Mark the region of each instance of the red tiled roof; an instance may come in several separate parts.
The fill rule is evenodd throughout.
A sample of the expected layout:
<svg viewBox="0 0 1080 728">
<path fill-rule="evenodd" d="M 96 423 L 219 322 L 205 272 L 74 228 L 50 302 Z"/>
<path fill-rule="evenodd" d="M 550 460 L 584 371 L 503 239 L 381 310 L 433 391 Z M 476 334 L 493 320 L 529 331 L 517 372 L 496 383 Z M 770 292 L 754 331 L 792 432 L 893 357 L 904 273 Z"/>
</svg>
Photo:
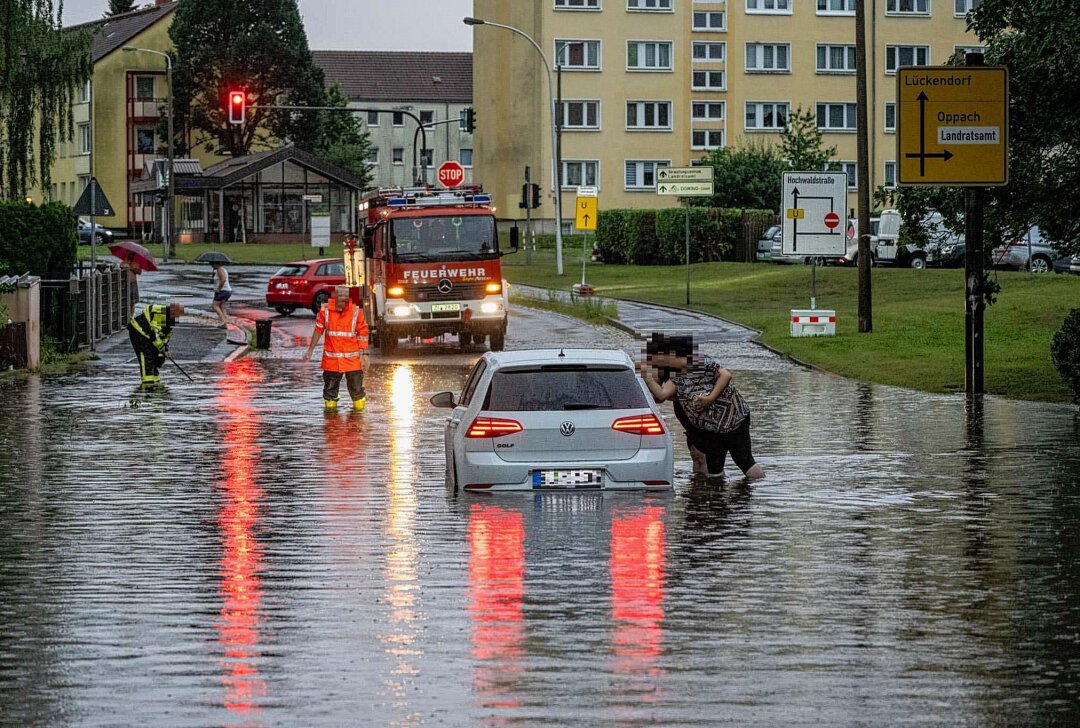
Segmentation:
<svg viewBox="0 0 1080 728">
<path fill-rule="evenodd" d="M 178 2 L 169 2 L 159 5 L 155 5 L 119 15 L 67 27 L 65 30 L 91 30 L 93 34 L 91 50 L 93 59 L 95 63 L 128 42 L 132 38 L 152 25 L 177 7 Z"/>
<path fill-rule="evenodd" d="M 436 101 L 470 103 L 472 99 L 472 54 L 467 52 L 334 51 L 318 50 L 312 52 L 315 63 L 324 70 L 327 85 L 339 82 L 347 98 L 352 101 Z"/>
</svg>

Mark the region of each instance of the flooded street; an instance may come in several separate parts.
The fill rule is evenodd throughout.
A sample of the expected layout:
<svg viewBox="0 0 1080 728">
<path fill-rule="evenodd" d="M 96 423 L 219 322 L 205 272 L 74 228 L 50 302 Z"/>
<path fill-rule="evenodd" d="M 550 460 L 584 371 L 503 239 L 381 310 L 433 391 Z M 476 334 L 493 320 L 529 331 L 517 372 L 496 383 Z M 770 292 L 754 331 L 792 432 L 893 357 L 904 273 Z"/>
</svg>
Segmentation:
<svg viewBox="0 0 1080 728">
<path fill-rule="evenodd" d="M 32 378 L 2 386 L 0 495 L 0 717 L 9 725 L 716 725 L 1075 724 L 1080 718 L 1080 522 L 1078 420 L 1070 408 L 988 399 L 981 417 L 965 418 L 963 399 L 860 384 L 798 369 L 738 373 L 739 386 L 754 409 L 754 444 L 769 477 L 748 486 L 729 462 L 727 482 L 690 483 L 688 454 L 678 435 L 676 494 L 666 496 L 570 494 L 453 497 L 444 487 L 441 430 L 445 414 L 426 403 L 433 392 L 460 388 L 467 367 L 432 358 L 401 364 L 378 363 L 368 375 L 368 412 L 323 415 L 317 365 L 246 357 L 232 363 L 188 365 L 194 385 L 170 371 L 165 392 L 136 393 L 132 368 L 103 365 L 75 375 Z"/>
</svg>

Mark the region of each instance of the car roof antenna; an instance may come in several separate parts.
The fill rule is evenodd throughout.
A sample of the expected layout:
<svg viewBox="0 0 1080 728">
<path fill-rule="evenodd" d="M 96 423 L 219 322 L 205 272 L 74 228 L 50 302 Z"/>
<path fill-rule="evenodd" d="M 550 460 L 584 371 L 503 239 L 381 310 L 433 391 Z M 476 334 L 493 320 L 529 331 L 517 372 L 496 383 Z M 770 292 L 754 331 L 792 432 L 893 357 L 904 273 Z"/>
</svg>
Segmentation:
<svg viewBox="0 0 1080 728">
<path fill-rule="evenodd" d="M 565 357 L 565 353 L 563 349 L 560 349 L 560 354 L 559 352 L 558 357 Z"/>
</svg>

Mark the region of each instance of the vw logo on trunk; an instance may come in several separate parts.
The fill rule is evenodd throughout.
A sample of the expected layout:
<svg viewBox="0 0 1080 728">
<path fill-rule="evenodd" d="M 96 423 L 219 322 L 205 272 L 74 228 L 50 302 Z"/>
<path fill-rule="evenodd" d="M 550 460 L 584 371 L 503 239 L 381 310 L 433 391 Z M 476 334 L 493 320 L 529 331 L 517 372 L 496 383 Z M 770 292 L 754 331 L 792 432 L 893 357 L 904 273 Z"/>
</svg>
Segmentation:
<svg viewBox="0 0 1080 728">
<path fill-rule="evenodd" d="M 441 293 L 445 294 L 450 293 L 453 287 L 453 283 L 448 279 L 444 278 L 439 280 L 437 284 L 437 290 Z"/>
<path fill-rule="evenodd" d="M 576 429 L 575 425 L 569 421 L 565 421 L 560 426 L 560 431 L 562 435 L 567 437 L 571 436 L 575 433 Z"/>
</svg>

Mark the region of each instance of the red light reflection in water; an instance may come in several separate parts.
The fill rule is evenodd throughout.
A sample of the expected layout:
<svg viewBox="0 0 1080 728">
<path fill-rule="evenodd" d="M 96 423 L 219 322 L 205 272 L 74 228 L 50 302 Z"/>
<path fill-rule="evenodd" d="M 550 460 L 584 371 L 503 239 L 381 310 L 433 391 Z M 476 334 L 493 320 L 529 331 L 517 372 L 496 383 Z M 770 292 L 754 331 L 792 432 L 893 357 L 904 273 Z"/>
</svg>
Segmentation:
<svg viewBox="0 0 1080 728">
<path fill-rule="evenodd" d="M 613 669 L 617 674 L 656 676 L 664 672 L 655 665 L 662 650 L 663 634 L 664 560 L 665 526 L 661 518 L 662 508 L 646 507 L 629 514 L 613 513 L 610 554 L 613 629 L 612 642 L 614 661 Z"/>
<path fill-rule="evenodd" d="M 224 500 L 218 522 L 224 549 L 220 570 L 222 606 L 217 627 L 224 658 L 220 664 L 224 670 L 222 681 L 225 688 L 224 707 L 244 719 L 251 719 L 259 710 L 255 700 L 266 695 L 266 684 L 259 676 L 257 662 L 258 657 L 261 593 L 259 575 L 262 550 L 254 535 L 258 517 L 258 503 L 263 494 L 252 476 L 261 456 L 258 441 L 258 416 L 252 408 L 252 385 L 260 383 L 263 378 L 254 361 L 242 359 L 227 365 L 216 403 L 218 409 L 224 416 L 222 436 L 225 449 L 222 462 L 223 477 L 219 485 L 224 490 Z"/>
<path fill-rule="evenodd" d="M 521 660 L 523 656 L 524 630 L 522 609 L 525 565 L 523 516 L 494 506 L 472 505 L 469 519 L 468 536 L 470 552 L 469 577 L 469 610 L 473 620 L 472 655 L 476 662 L 474 686 L 479 706 L 489 708 L 513 708 L 522 706 L 522 700 L 511 693 L 513 683 L 521 674 Z"/>
</svg>

